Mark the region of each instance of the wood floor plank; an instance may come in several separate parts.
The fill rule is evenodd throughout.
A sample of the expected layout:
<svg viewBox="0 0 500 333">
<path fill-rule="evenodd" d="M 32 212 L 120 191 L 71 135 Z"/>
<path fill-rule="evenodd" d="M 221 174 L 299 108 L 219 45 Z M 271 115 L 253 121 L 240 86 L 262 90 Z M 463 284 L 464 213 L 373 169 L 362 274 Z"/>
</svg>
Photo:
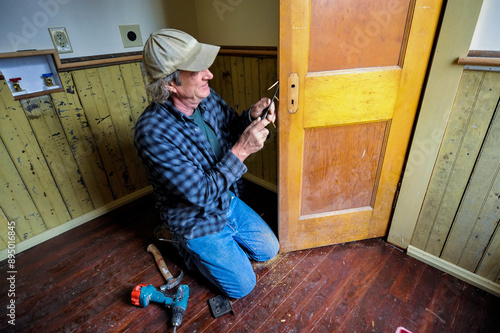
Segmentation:
<svg viewBox="0 0 500 333">
<path fill-rule="evenodd" d="M 306 330 L 318 332 L 322 332 L 343 331 L 343 328 L 347 325 L 359 303 L 375 279 L 379 271 L 384 265 L 390 253 L 395 250 L 391 247 L 383 246 L 384 247 L 377 246 L 377 242 L 356 242 L 365 247 L 366 253 L 359 255 L 364 256 L 364 262 L 359 267 L 351 279 L 342 290 L 339 296 L 333 298 L 326 294 L 328 302 L 326 307 L 332 311 L 325 312 L 319 320 L 306 328 Z"/>
<path fill-rule="evenodd" d="M 478 332 L 480 329 L 483 321 L 487 315 L 488 311 L 486 297 L 484 297 L 488 294 L 469 285 L 464 291 L 461 296 L 462 300 L 459 307 L 456 312 L 455 319 L 452 326 L 452 331 L 457 332 L 468 330 L 472 332 Z"/>
<path fill-rule="evenodd" d="M 420 277 L 425 267 L 425 264 L 417 260 L 410 257 L 405 256 L 406 265 L 402 268 L 389 292 L 393 296 L 399 299 L 404 302 L 407 302 L 414 291 L 416 284 Z"/>
<path fill-rule="evenodd" d="M 457 305 L 456 301 L 457 297 L 453 297 L 449 298 L 448 294 L 450 286 L 456 287 L 445 279 L 451 277 L 447 274 L 441 272 L 430 266 L 426 266 L 420 280 L 418 281 L 414 292 L 406 305 L 399 322 L 399 324 L 413 332 L 438 332 L 442 331 L 447 322 L 447 315 L 445 311 L 451 312 L 456 309 Z M 458 285 L 456 288 L 462 288 Z M 453 289 L 454 294 L 456 289 Z"/>
<path fill-rule="evenodd" d="M 463 294 L 466 284 L 452 276 L 445 273 L 439 272 L 443 275 L 438 286 L 436 296 L 430 304 L 431 308 L 426 308 L 426 311 L 431 312 L 434 318 L 432 331 L 449 331 L 449 330 L 455 319 L 456 313 L 460 305 L 461 299 L 461 295 Z"/>
<path fill-rule="evenodd" d="M 309 304 L 312 300 L 314 295 L 321 287 L 325 285 L 325 281 L 326 276 L 321 272 L 329 271 L 330 275 L 333 273 L 329 269 L 336 268 L 331 266 L 330 255 L 335 247 L 331 248 L 322 248 L 322 257 L 316 259 L 315 265 L 310 261 L 305 264 L 311 268 L 306 270 L 304 275 L 300 275 L 283 283 L 289 290 L 283 299 L 279 303 L 275 303 L 268 318 L 261 320 L 255 330 L 256 332 L 269 331 L 277 332 L 282 330 L 293 321 L 300 317 L 303 310 L 309 314 L 311 308 Z M 270 296 L 274 296 L 273 292 Z M 262 301 L 266 302 L 266 298 Z"/>
<path fill-rule="evenodd" d="M 85 308 L 92 307 L 102 302 L 108 297 L 115 297 L 111 292 L 114 284 L 121 284 L 123 276 L 122 272 L 130 269 L 126 263 L 125 259 L 120 260 L 118 255 L 112 254 L 107 257 L 101 257 L 100 260 L 93 258 L 80 267 L 81 271 L 70 274 L 64 274 L 61 280 L 54 280 L 51 286 L 47 286 L 46 291 L 49 295 L 57 295 L 58 302 L 53 302 L 52 298 L 43 293 L 36 292 L 25 302 L 19 308 L 20 315 L 31 312 L 32 308 L 41 309 L 37 314 L 39 319 L 43 319 L 48 323 L 58 322 L 60 319 L 71 321 L 75 318 L 79 318 L 84 310 L 82 304 Z M 131 251 L 137 247 L 137 243 L 132 242 L 122 248 L 126 251 Z M 37 282 L 32 282 L 34 286 Z M 97 293 L 100 297 L 95 297 Z"/>
<path fill-rule="evenodd" d="M 500 332 L 500 298 L 496 297 L 491 297 L 491 295 L 486 295 L 486 292 L 480 290 L 477 291 L 485 296 L 486 310 L 486 315 L 481 322 L 481 326 L 479 330 L 481 332 Z"/>
<path fill-rule="evenodd" d="M 403 301 L 391 295 L 390 291 L 399 279 L 401 272 L 407 265 L 408 257 L 403 256 L 398 251 L 393 251 L 389 256 L 384 267 L 380 270 L 378 275 L 363 298 L 359 303 L 359 306 L 346 326 L 344 332 L 395 332 L 397 327 L 391 327 L 390 323 L 390 319 L 400 314 Z"/>
<path fill-rule="evenodd" d="M 286 301 L 282 303 L 268 320 L 263 322 L 259 328 L 260 332 L 279 332 L 300 331 L 309 324 L 315 320 L 324 310 L 321 306 L 325 299 L 324 295 L 330 295 L 336 290 L 340 290 L 352 276 L 352 271 L 344 267 L 360 260 L 355 252 L 347 250 L 348 246 L 339 246 L 332 247 L 330 252 L 325 253 L 325 259 L 313 270 L 298 283 L 293 293 L 290 294 Z"/>
</svg>

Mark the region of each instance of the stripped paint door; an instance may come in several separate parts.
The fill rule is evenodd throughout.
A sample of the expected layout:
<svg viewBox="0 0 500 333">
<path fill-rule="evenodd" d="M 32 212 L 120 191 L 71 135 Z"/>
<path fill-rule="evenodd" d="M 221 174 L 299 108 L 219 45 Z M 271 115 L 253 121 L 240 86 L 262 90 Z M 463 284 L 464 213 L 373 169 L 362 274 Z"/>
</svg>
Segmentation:
<svg viewBox="0 0 500 333">
<path fill-rule="evenodd" d="M 286 251 L 383 236 L 387 229 L 396 188 L 400 175 L 428 63 L 443 0 L 393 0 L 389 1 L 309 0 L 282 1 L 280 3 L 280 42 L 279 67 L 280 71 L 279 154 L 279 234 L 282 251 Z"/>
</svg>

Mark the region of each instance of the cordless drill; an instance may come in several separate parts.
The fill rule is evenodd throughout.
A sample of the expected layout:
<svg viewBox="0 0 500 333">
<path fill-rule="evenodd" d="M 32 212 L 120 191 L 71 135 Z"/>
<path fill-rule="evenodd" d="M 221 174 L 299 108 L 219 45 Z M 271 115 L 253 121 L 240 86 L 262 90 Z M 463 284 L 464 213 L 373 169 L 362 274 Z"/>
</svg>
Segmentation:
<svg viewBox="0 0 500 333">
<path fill-rule="evenodd" d="M 176 294 L 169 294 L 162 290 L 156 288 L 152 285 L 145 285 L 139 284 L 133 289 L 131 297 L 132 303 L 137 306 L 146 307 L 151 301 L 163 304 L 167 307 L 172 308 L 172 324 L 174 328 L 174 333 L 175 333 L 176 329 L 180 325 L 187 306 L 189 295 L 189 287 L 186 285 L 179 286 Z"/>
</svg>

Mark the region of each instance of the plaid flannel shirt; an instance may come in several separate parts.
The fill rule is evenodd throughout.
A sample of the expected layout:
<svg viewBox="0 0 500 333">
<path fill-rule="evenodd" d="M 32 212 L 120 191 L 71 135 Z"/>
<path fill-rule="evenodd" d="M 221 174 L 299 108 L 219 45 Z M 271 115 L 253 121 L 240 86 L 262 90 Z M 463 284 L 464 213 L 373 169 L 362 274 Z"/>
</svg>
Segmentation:
<svg viewBox="0 0 500 333">
<path fill-rule="evenodd" d="M 138 155 L 147 172 L 150 181 L 153 187 L 156 205 L 162 220 L 171 232 L 189 239 L 203 236 L 222 230 L 226 223 L 226 213 L 229 206 L 228 190 L 232 187 L 233 192 L 238 190 L 232 186 L 247 171 L 246 167 L 230 150 L 250 122 L 249 110 L 244 111 L 240 116 L 222 100 L 223 99 L 211 89 L 210 95 L 201 102 L 199 106 L 203 118 L 214 130 L 223 151 L 223 158 L 218 162 L 206 137 L 192 119 L 182 113 L 169 101 L 163 104 L 151 103 L 139 118 L 135 128 L 135 144 Z"/>
</svg>

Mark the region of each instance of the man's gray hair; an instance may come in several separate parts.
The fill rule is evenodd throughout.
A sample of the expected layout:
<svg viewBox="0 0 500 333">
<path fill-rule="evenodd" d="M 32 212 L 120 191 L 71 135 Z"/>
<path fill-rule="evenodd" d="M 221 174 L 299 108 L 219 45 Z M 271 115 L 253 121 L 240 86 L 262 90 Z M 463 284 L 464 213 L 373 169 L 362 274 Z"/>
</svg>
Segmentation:
<svg viewBox="0 0 500 333">
<path fill-rule="evenodd" d="M 179 86 L 181 85 L 179 74 L 179 70 L 176 71 L 162 78 L 153 81 L 147 85 L 146 90 L 149 97 L 154 101 L 158 103 L 163 103 L 167 101 L 170 96 L 170 91 L 165 87 L 168 85 L 172 83 L 172 82 Z"/>
</svg>

